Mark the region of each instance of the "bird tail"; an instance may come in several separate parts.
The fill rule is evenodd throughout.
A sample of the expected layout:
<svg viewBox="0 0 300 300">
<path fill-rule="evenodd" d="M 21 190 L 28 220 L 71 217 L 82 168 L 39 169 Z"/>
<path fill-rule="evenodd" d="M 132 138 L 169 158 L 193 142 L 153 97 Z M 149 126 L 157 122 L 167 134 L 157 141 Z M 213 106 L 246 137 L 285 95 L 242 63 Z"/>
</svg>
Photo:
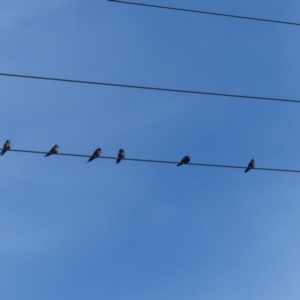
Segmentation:
<svg viewBox="0 0 300 300">
<path fill-rule="evenodd" d="M 0 154 L 2 156 L 5 152 L 3 150 Z"/>
<path fill-rule="evenodd" d="M 122 159 L 117 159 L 116 164 L 118 164 L 121 160 Z"/>
<path fill-rule="evenodd" d="M 91 162 L 94 158 L 95 157 L 90 157 L 88 161 L 87 162 L 87 163 Z"/>
<path fill-rule="evenodd" d="M 47 155 L 46 153 L 44 157 L 48 157 L 50 154 L 48 152 Z"/>
<path fill-rule="evenodd" d="M 247 172 L 251 169 L 247 168 L 244 172 L 246 173 Z"/>
<path fill-rule="evenodd" d="M 177 167 L 178 166 L 181 166 L 182 164 L 183 163 L 178 163 Z"/>
</svg>

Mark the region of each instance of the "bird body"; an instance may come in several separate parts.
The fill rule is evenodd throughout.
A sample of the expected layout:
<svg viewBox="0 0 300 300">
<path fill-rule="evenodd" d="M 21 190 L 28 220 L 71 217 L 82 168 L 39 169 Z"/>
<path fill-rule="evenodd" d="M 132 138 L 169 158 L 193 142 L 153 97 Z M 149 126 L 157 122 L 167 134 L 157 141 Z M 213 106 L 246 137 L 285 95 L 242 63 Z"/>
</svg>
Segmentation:
<svg viewBox="0 0 300 300">
<path fill-rule="evenodd" d="M 93 160 L 98 157 L 100 157 L 101 151 L 100 147 L 99 149 L 98 147 L 94 152 L 92 156 L 91 156 L 87 162 L 87 163 L 92 161 Z"/>
<path fill-rule="evenodd" d="M 181 166 L 182 164 L 186 164 L 190 162 L 190 157 L 189 156 L 185 156 L 177 166 Z"/>
<path fill-rule="evenodd" d="M 5 154 L 6 151 L 11 149 L 11 144 L 10 140 L 7 140 L 3 146 L 3 148 L 0 154 L 1 156 Z"/>
<path fill-rule="evenodd" d="M 250 164 L 249 162 L 248 166 L 244 172 L 245 172 L 245 173 L 254 168 L 255 168 L 255 160 L 253 159 L 251 159 Z"/>
<path fill-rule="evenodd" d="M 124 159 L 126 154 L 124 150 L 122 149 L 120 149 L 118 154 L 118 158 L 116 162 L 117 165 L 122 159 Z"/>
<path fill-rule="evenodd" d="M 54 145 L 51 149 L 45 156 L 45 157 L 49 156 L 53 154 L 57 154 L 59 149 L 59 146 L 58 145 Z"/>
</svg>

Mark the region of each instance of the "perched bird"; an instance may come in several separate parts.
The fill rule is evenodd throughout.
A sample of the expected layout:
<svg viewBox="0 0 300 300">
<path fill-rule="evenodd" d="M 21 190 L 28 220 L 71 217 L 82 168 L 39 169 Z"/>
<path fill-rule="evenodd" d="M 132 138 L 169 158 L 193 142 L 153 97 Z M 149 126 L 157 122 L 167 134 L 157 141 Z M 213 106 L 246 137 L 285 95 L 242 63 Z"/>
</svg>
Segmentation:
<svg viewBox="0 0 300 300">
<path fill-rule="evenodd" d="M 251 159 L 250 164 L 249 162 L 248 166 L 244 172 L 245 172 L 245 173 L 254 168 L 255 168 L 255 160 L 253 159 Z"/>
<path fill-rule="evenodd" d="M 121 160 L 125 158 L 125 154 L 126 155 L 124 150 L 122 149 L 120 149 L 118 155 L 118 160 L 117 158 L 116 164 L 118 164 Z"/>
<path fill-rule="evenodd" d="M 94 152 L 92 156 L 91 156 L 87 162 L 87 163 L 92 161 L 93 160 L 97 157 L 99 157 L 101 153 L 101 149 L 99 148 L 97 148 Z"/>
<path fill-rule="evenodd" d="M 190 162 L 190 157 L 189 156 L 185 156 L 177 166 L 181 166 L 182 164 L 186 164 Z"/>
<path fill-rule="evenodd" d="M 11 144 L 10 140 L 7 140 L 3 146 L 3 149 L 0 154 L 1 156 L 5 154 L 6 151 L 11 149 Z"/>
<path fill-rule="evenodd" d="M 49 156 L 53 154 L 57 154 L 59 149 L 59 146 L 58 145 L 54 145 L 51 149 L 45 156 L 45 157 Z"/>
</svg>

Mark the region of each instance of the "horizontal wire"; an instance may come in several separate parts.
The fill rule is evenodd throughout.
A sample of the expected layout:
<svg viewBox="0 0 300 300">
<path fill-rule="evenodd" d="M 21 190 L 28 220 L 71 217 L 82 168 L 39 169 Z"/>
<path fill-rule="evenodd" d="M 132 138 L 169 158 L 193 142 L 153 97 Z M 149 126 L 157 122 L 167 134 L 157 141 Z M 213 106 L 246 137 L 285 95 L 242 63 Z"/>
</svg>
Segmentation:
<svg viewBox="0 0 300 300">
<path fill-rule="evenodd" d="M 189 163 L 185 165 L 208 167 L 226 168 L 237 169 L 245 169 L 248 167 L 246 166 L 241 166 L 229 165 L 217 164 L 195 163 Z M 144 162 L 153 163 L 170 164 L 174 164 L 178 165 L 179 161 L 174 162 L 174 161 L 159 160 L 147 159 L 129 158 L 125 158 L 121 160 Z M 296 173 L 300 173 L 300 170 L 287 169 L 269 168 L 255 168 L 252 170 L 269 171 L 283 172 Z M 5 151 L 16 152 L 26 153 L 37 154 L 47 154 L 50 152 L 38 151 L 30 150 L 26 150 L 11 149 Z M 82 157 L 89 158 L 93 156 L 93 155 L 72 154 L 70 153 L 58 153 L 56 154 L 51 154 L 54 155 L 68 156 L 75 157 Z M 93 158 L 106 159 L 110 159 L 117 160 L 118 158 L 119 157 L 101 156 L 99 157 L 95 157 Z M 0 150 L 4 150 L 6 149 L 0 148 Z"/>
<path fill-rule="evenodd" d="M 293 103 L 300 103 L 300 100 L 295 99 L 279 98 L 270 97 L 254 96 L 246 95 L 232 94 L 209 92 L 192 90 L 188 90 L 167 88 L 154 87 L 144 86 L 132 85 L 113 83 L 102 82 L 81 80 L 70 79 L 58 78 L 39 76 L 26 75 L 6 73 L 0 73 L 0 76 L 12 77 L 21 78 L 52 81 L 75 83 L 97 85 L 125 88 L 137 89 L 157 91 L 170 92 L 192 94 L 215 96 L 225 97 L 238 98 L 251 99 L 269 101 L 275 101 Z"/>
<path fill-rule="evenodd" d="M 220 13 L 204 11 L 174 7 L 165 6 L 157 5 L 142 3 L 126 1 L 112 0 L 108 0 L 108 1 L 116 3 L 128 4 L 133 5 L 147 7 L 163 9 L 193 13 L 204 14 L 217 16 L 234 18 L 265 22 L 275 23 L 287 25 L 291 25 L 300 26 L 300 23 L 294 22 L 277 20 L 261 18 L 252 17 L 236 15 Z"/>
</svg>

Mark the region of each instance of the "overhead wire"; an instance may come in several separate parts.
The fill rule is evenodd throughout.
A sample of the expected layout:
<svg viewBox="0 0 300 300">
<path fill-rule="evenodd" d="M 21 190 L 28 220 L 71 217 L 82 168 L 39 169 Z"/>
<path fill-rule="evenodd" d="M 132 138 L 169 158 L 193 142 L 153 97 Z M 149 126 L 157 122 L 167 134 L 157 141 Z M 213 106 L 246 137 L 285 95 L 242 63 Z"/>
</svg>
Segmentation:
<svg viewBox="0 0 300 300">
<path fill-rule="evenodd" d="M 232 18 L 244 19 L 247 20 L 264 22 L 275 23 L 281 24 L 288 25 L 300 26 L 300 23 L 288 21 L 284 21 L 271 19 L 260 18 L 247 16 L 236 15 L 230 14 L 221 13 L 205 11 L 175 7 L 166 6 L 150 4 L 137 2 L 124 1 L 114 0 L 107 0 L 110 2 L 126 4 L 138 6 L 154 8 L 163 9 L 169 10 L 186 12 L 193 13 L 210 15 L 217 16 Z"/>
<path fill-rule="evenodd" d="M 183 165 L 188 165 L 202 167 L 228 168 L 233 169 L 246 169 L 246 166 L 227 165 L 221 164 L 196 163 L 191 163 L 192 162 Z M 176 166 L 179 162 L 180 161 L 156 160 L 151 159 L 129 158 L 124 158 L 121 160 L 128 161 L 145 162 L 149 163 L 172 164 L 176 164 Z M 300 173 L 300 170 L 272 168 L 258 168 L 256 167 L 250 170 L 268 171 L 279 172 Z M 0 150 L 5 150 L 8 152 L 30 153 L 33 154 L 46 154 L 49 152 L 41 151 L 17 149 L 9 149 L 11 150 L 0 148 Z M 54 155 L 66 156 L 75 157 L 80 157 L 89 158 L 93 156 L 93 155 L 78 154 L 68 153 L 58 153 L 56 154 L 51 154 Z M 117 157 L 105 156 L 101 156 L 99 157 L 95 157 L 93 158 L 116 160 L 119 158 Z"/>
<path fill-rule="evenodd" d="M 213 92 L 201 91 L 193 90 L 177 89 L 160 87 L 146 86 L 134 85 L 106 82 L 92 81 L 71 79 L 40 76 L 27 75 L 7 73 L 0 73 L 0 76 L 10 77 L 31 79 L 38 80 L 44 80 L 51 81 L 72 83 L 85 84 L 106 86 L 113 87 L 126 88 L 135 89 L 156 91 L 167 92 L 181 93 L 190 94 L 200 95 L 215 96 L 233 98 L 238 98 L 259 100 L 268 101 L 273 101 L 291 103 L 300 103 L 300 100 L 295 99 L 281 98 L 272 97 L 256 96 L 236 94 L 221 93 Z"/>
</svg>

